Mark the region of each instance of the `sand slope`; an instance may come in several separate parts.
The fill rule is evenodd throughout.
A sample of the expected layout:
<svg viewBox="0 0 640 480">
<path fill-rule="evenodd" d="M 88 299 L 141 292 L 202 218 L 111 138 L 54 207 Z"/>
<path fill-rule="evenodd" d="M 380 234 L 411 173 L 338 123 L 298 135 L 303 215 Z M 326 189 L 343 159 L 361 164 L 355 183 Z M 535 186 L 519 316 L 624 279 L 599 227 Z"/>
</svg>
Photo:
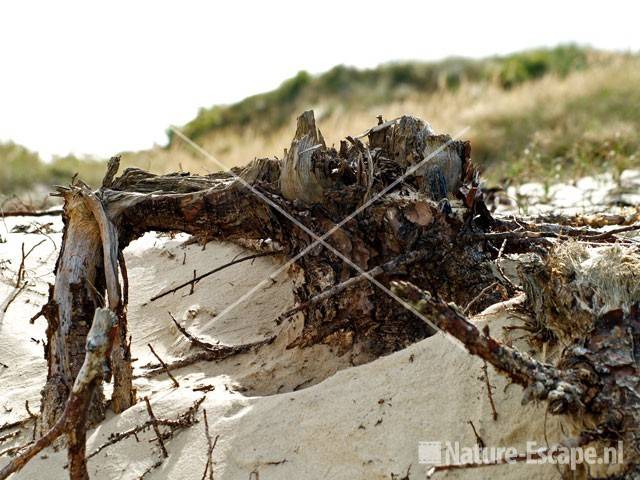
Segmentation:
<svg viewBox="0 0 640 480">
<path fill-rule="evenodd" d="M 226 262 L 243 253 L 242 247 L 222 243 L 182 246 L 186 237 L 169 238 L 148 234 L 126 249 L 131 291 L 129 317 L 137 374 L 145 371 L 140 367 L 153 360 L 146 346 L 149 342 L 166 361 L 194 351 L 172 324 L 167 312 L 171 311 L 189 330 L 209 340 L 232 344 L 259 340 L 277 334 L 276 341 L 257 350 L 219 363 L 202 363 L 174 372 L 181 386 L 176 390 L 166 376 L 136 379 L 140 399 L 148 394 L 157 417 L 174 417 L 206 394 L 202 407 L 207 409 L 212 435 L 220 435 L 214 454 L 216 479 L 276 479 L 359 479 L 424 478 L 427 467 L 418 463 L 418 441 L 457 441 L 472 447 L 476 440 L 468 421 L 472 421 L 487 446 L 511 445 L 522 448 L 528 439 L 544 444 L 544 409 L 536 406 L 520 407 L 521 388 L 509 386 L 490 369 L 490 376 L 499 413 L 498 422 L 493 421 L 479 360 L 473 358 L 442 334 L 423 341 L 403 351 L 363 364 L 365 357 L 350 354 L 340 355 L 324 345 L 302 350 L 285 348 L 301 327 L 295 322 L 278 326 L 273 320 L 292 304 L 293 279 L 284 274 L 226 314 L 223 310 L 279 266 L 280 259 L 266 257 L 232 267 L 201 282 L 190 296 L 188 288 L 152 303 L 148 299 L 154 294 L 191 277 L 194 268 L 200 273 Z M 45 322 L 41 319 L 31 326 L 28 320 L 43 302 L 56 256 L 48 239 L 27 260 L 30 285 L 9 307 L 0 324 L 0 358 L 9 368 L 0 367 L 0 424 L 26 417 L 24 400 L 37 412 L 40 390 L 46 376 L 41 346 L 28 339 L 44 337 Z M 94 479 L 137 479 L 161 457 L 150 432 L 114 444 L 89 461 L 89 471 Z M 201 422 L 166 441 L 170 457 L 144 478 L 200 479 L 206 462 L 205 425 Z M 553 466 L 518 465 L 446 474 L 452 478 L 547 478 L 558 474 Z M 117 417 L 112 414 L 89 435 L 89 453 L 105 441 L 110 433 L 126 430 L 148 419 L 144 403 L 140 403 Z M 16 479 L 65 478 L 66 452 L 49 449 L 18 474 Z M 33 245 L 44 237 L 37 235 L 9 234 L 0 248 L 2 258 L 11 260 L 0 286 L 3 299 L 15 291 L 9 284 L 20 257 L 20 244 Z M 490 322 L 492 332 L 497 335 L 508 318 L 505 306 L 496 306 L 481 319 Z M 548 418 L 547 434 L 551 443 L 559 439 L 556 419 Z M 24 442 L 31 437 L 27 428 L 18 438 L 0 444 L 1 450 Z M 210 392 L 193 391 L 204 385 L 214 385 Z M 7 226 L 26 223 L 26 219 L 13 219 Z M 56 230 L 61 231 L 61 220 L 52 218 Z M 60 234 L 51 235 L 59 247 Z"/>
</svg>

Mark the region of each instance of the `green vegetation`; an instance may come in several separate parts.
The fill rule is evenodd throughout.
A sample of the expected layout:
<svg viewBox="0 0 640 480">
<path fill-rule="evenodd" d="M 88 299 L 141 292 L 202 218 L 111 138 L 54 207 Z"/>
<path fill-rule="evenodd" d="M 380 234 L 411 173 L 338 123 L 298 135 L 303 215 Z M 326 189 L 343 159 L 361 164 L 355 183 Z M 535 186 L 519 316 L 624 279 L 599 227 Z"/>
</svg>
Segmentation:
<svg viewBox="0 0 640 480">
<path fill-rule="evenodd" d="M 473 145 L 473 156 L 476 163 L 482 166 L 493 180 L 508 178 L 518 181 L 540 179 L 562 180 L 580 177 L 608 170 L 617 178 L 627 168 L 640 168 L 640 91 L 640 63 L 637 58 L 635 63 L 617 71 L 619 76 L 600 80 L 605 85 L 586 89 L 564 99 L 560 93 L 555 102 L 540 102 L 533 108 L 514 109 L 494 114 L 490 113 L 484 116 L 473 126 L 477 129 Z"/>
<path fill-rule="evenodd" d="M 37 154 L 21 146 L 11 142 L 0 143 L 0 194 L 6 195 L 32 188 L 35 185 L 67 184 L 76 173 L 86 182 L 97 185 L 104 173 L 104 166 L 102 162 L 84 158 L 82 159 L 73 156 L 57 157 L 48 163 L 43 162 Z"/>
<path fill-rule="evenodd" d="M 541 49 L 481 60 L 451 58 L 438 62 L 423 63 L 419 62 L 389 63 L 373 69 L 362 70 L 340 65 L 315 78 L 303 70 L 273 91 L 249 97 L 235 104 L 201 109 L 196 117 L 182 128 L 182 132 L 194 140 L 217 129 L 260 125 L 262 131 L 272 130 L 281 126 L 299 109 L 299 105 L 338 100 L 347 104 L 347 108 L 354 106 L 360 108 L 379 103 L 387 103 L 415 94 L 428 94 L 444 89 L 456 90 L 461 84 L 484 82 L 495 83 L 506 89 L 548 74 L 564 76 L 570 72 L 587 67 L 590 50 L 571 45 L 547 49 Z"/>
</svg>

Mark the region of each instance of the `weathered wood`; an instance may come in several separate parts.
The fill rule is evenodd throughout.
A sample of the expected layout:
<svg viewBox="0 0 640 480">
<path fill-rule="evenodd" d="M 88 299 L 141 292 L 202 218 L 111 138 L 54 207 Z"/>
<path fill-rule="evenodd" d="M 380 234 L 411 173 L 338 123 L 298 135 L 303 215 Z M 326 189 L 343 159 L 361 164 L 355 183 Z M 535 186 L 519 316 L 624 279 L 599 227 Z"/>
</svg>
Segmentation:
<svg viewBox="0 0 640 480">
<path fill-rule="evenodd" d="M 56 267 L 56 280 L 48 306 L 44 313 L 48 323 L 46 356 L 48 363 L 47 383 L 43 389 L 41 408 L 41 429 L 43 433 L 49 428 L 53 426 L 61 415 L 71 387 L 84 361 L 86 337 L 92 323 L 94 312 L 101 304 L 102 300 L 99 293 L 105 286 L 102 248 L 99 228 L 92 213 L 87 207 L 80 189 L 64 191 L 65 205 L 63 243 Z M 102 393 L 98 390 L 95 397 L 91 420 L 101 419 Z"/>
<path fill-rule="evenodd" d="M 447 135 L 437 135 L 430 126 L 421 120 L 410 116 L 403 116 L 398 119 L 379 126 L 368 133 L 370 148 L 379 148 L 388 153 L 393 161 L 405 169 L 415 168 L 413 175 L 417 180 L 421 192 L 428 193 L 435 200 L 440 200 L 456 194 L 466 177 L 469 166 L 470 148 L 469 142 L 453 140 Z"/>
<path fill-rule="evenodd" d="M 316 126 L 313 111 L 306 111 L 298 118 L 297 129 L 290 148 L 283 159 L 280 177 L 280 188 L 283 196 L 290 200 L 296 199 L 308 203 L 322 203 L 324 189 L 330 185 L 329 174 L 324 163 L 314 161 L 314 155 L 321 149 L 327 148 L 319 130 Z"/>
<path fill-rule="evenodd" d="M 344 155 L 326 148 L 311 111 L 300 117 L 292 148 L 283 162 L 261 159 L 242 171 L 241 175 L 280 208 L 264 204 L 248 186 L 227 173 L 198 177 L 183 173 L 158 176 L 138 169 L 127 169 L 116 179 L 117 159 L 112 160 L 103 188 L 95 194 L 80 195 L 75 188 L 59 189 L 65 200 L 65 231 L 56 284 L 48 309 L 50 370 L 43 405 L 45 424 L 50 426 L 59 414 L 82 357 L 84 336 L 104 288 L 112 285 L 117 266 L 111 264 L 107 270 L 99 267 L 108 248 L 110 256 L 147 231 L 183 231 L 205 240 L 260 240 L 269 238 L 281 245 L 286 255 L 293 256 L 315 241 L 307 232 L 316 230 L 323 233 L 352 212 L 377 189 L 381 189 L 396 178 L 384 176 L 374 166 L 384 168 L 383 156 L 405 166 L 400 152 L 408 152 L 413 144 L 409 135 L 394 134 L 393 152 L 388 152 L 384 143 L 373 155 L 360 143 L 352 139 L 352 145 L 345 148 Z M 483 265 L 481 258 L 491 258 L 480 248 L 462 248 L 449 262 L 441 263 L 447 244 L 455 249 L 457 233 L 465 226 L 458 218 L 443 213 L 427 194 L 414 199 L 380 199 L 327 238 L 329 244 L 364 270 L 383 264 L 412 249 L 430 251 L 428 261 L 439 267 L 426 269 L 419 265 L 396 272 L 384 272 L 383 284 L 398 274 L 413 277 L 421 285 L 436 289 L 456 301 L 467 303 L 493 280 L 489 262 Z M 354 295 L 348 291 L 322 300 L 320 308 L 307 312 L 301 345 L 317 342 L 337 331 L 355 330 L 357 341 L 366 343 L 380 352 L 391 351 L 430 334 L 423 324 L 400 310 L 393 300 L 385 296 L 375 296 L 370 285 Z M 353 275 L 352 269 L 330 251 L 319 248 L 295 262 L 304 270 L 305 280 L 296 293 L 300 305 L 323 290 L 337 285 Z M 121 320 L 113 357 L 117 392 L 125 392 L 114 400 L 114 408 L 120 412 L 133 400 L 126 360 L 126 326 Z M 110 305 L 123 311 L 120 293 L 107 288 Z M 465 143 L 453 144 L 463 163 L 468 159 Z M 118 238 L 110 244 L 101 243 L 100 229 Z M 425 132 L 419 143 L 422 155 L 432 132 Z M 362 163 L 366 156 L 366 181 L 359 180 L 358 170 L 365 171 Z M 297 224 L 282 216 L 279 210 L 288 212 L 298 220 Z M 420 125 L 419 120 L 400 120 L 399 125 Z M 455 171 L 462 176 L 450 186 L 463 182 L 461 163 Z M 409 189 L 417 187 L 416 178 L 406 181 Z M 459 284 L 470 281 L 474 286 L 461 288 Z M 124 377 L 124 387 L 117 383 Z"/>
</svg>

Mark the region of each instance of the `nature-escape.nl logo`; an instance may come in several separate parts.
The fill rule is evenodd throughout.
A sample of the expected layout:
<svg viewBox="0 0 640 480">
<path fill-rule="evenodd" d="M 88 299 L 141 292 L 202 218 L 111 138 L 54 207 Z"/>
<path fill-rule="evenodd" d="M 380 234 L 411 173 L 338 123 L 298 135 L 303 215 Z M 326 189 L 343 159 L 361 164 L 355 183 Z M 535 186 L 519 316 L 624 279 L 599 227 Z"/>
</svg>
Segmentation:
<svg viewBox="0 0 640 480">
<path fill-rule="evenodd" d="M 550 464 L 567 465 L 574 471 L 579 464 L 614 464 L 623 463 L 623 442 L 619 441 L 616 446 L 608 446 L 599 450 L 593 446 L 572 446 L 558 445 L 550 447 L 543 446 L 534 441 L 527 441 L 525 451 L 523 452 L 514 447 L 481 447 L 477 445 L 472 447 L 462 446 L 460 442 L 440 441 L 419 442 L 418 451 L 419 463 L 433 466 L 452 465 L 486 465 L 510 463 Z"/>
</svg>

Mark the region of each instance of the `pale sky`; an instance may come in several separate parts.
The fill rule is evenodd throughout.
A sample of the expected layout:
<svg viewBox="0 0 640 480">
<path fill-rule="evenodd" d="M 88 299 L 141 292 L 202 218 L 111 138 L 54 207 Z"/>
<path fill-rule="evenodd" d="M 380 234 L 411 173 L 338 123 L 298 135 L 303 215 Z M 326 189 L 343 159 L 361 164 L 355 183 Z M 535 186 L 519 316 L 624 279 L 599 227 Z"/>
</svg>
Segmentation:
<svg viewBox="0 0 640 480">
<path fill-rule="evenodd" d="M 165 129 L 171 124 L 184 124 L 196 114 L 199 107 L 237 101 L 246 96 L 271 89 L 302 69 L 317 74 L 341 63 L 361 67 L 371 67 L 384 62 L 407 59 L 436 60 L 450 55 L 478 57 L 573 41 L 605 49 L 640 50 L 640 3 L 631 1 L 455 1 L 336 1 L 292 2 L 227 0 L 223 1 L 55 1 L 3 0 L 0 4 L 0 140 L 11 139 L 41 153 L 46 158 L 71 152 L 106 157 L 120 151 L 141 149 L 166 142 Z"/>
</svg>

